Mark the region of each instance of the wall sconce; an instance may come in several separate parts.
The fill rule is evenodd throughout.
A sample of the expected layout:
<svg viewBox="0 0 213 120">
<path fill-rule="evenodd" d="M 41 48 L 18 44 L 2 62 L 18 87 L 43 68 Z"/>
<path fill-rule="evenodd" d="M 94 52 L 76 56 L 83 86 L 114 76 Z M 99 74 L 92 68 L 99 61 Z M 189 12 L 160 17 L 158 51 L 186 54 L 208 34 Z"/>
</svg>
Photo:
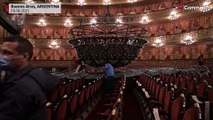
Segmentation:
<svg viewBox="0 0 213 120">
<path fill-rule="evenodd" d="M 109 5 L 111 1 L 109 0 L 103 0 L 104 5 Z"/>
<path fill-rule="evenodd" d="M 181 43 L 184 43 L 185 45 L 189 45 L 193 44 L 196 40 L 195 41 L 196 37 L 196 34 L 192 33 L 188 33 L 184 35 L 181 40 Z"/>
<path fill-rule="evenodd" d="M 48 47 L 52 49 L 56 49 L 60 48 L 61 41 L 57 39 L 51 39 L 48 43 Z"/>
<path fill-rule="evenodd" d="M 27 4 L 31 4 L 36 3 L 32 0 L 26 0 L 25 3 Z"/>
<path fill-rule="evenodd" d="M 43 27 L 47 25 L 45 19 L 44 18 L 40 18 L 38 22 L 37 21 L 37 25 Z"/>
<path fill-rule="evenodd" d="M 155 47 L 159 47 L 157 48 L 164 46 L 165 38 L 163 37 L 157 37 L 156 39 L 155 37 L 153 44 L 151 44 Z"/>
<path fill-rule="evenodd" d="M 169 16 L 168 19 L 173 20 L 177 19 L 178 17 L 179 19 L 179 15 L 178 15 L 176 10 L 172 10 L 174 11 L 171 11 Z"/>
<path fill-rule="evenodd" d="M 65 21 L 64 26 L 69 28 L 70 27 L 74 26 L 73 25 L 70 19 L 68 17 Z"/>
<path fill-rule="evenodd" d="M 202 7 L 200 7 L 200 11 L 203 12 L 207 12 L 211 10 L 212 8 L 213 7 L 209 4 L 211 3 L 210 0 L 206 0 L 202 3 Z"/>
<path fill-rule="evenodd" d="M 141 22 L 140 20 L 141 24 L 148 24 L 150 21 L 149 17 L 146 15 L 145 15 L 141 18 Z"/>
</svg>

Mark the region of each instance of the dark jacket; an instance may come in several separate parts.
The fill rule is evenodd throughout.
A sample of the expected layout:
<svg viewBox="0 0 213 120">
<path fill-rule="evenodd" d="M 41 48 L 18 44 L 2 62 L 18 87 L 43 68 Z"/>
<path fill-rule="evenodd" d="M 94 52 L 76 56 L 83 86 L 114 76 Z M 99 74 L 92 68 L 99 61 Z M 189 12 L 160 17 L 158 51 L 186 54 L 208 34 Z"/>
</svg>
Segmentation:
<svg viewBox="0 0 213 120">
<path fill-rule="evenodd" d="M 29 65 L 14 75 L 7 73 L 6 75 L 3 83 L 1 83 L 0 94 L 0 120 L 46 120 L 46 110 L 45 105 L 47 101 L 47 99 L 50 95 L 52 90 L 57 86 L 58 80 L 57 78 L 41 70 L 35 68 L 31 65 Z"/>
</svg>

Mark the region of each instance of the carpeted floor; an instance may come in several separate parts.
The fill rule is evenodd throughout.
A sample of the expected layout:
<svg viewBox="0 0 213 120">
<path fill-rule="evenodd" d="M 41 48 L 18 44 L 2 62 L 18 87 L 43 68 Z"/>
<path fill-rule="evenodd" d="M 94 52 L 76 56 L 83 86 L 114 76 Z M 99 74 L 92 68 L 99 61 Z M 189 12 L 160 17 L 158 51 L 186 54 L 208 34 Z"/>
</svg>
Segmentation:
<svg viewBox="0 0 213 120">
<path fill-rule="evenodd" d="M 133 90 L 127 90 L 126 92 L 125 90 L 124 96 L 124 100 L 123 111 L 123 115 L 122 120 L 143 120 L 143 119 L 140 109 L 139 104 L 137 100 L 132 91 Z"/>
</svg>

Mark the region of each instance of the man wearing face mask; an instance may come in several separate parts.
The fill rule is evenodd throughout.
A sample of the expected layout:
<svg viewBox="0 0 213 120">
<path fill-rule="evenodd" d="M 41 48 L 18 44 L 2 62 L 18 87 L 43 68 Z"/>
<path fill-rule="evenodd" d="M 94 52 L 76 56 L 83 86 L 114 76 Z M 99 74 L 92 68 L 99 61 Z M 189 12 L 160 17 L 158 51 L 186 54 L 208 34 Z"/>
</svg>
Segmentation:
<svg viewBox="0 0 213 120">
<path fill-rule="evenodd" d="M 46 120 L 46 110 L 45 106 L 47 99 L 50 95 L 53 89 L 57 86 L 58 80 L 57 78 L 47 73 L 32 66 L 29 62 L 32 56 L 33 52 L 33 47 L 31 43 L 27 40 L 21 37 L 10 37 L 4 39 L 1 47 L 0 62 L 0 69 L 6 73 L 0 83 L 0 120 Z"/>
</svg>

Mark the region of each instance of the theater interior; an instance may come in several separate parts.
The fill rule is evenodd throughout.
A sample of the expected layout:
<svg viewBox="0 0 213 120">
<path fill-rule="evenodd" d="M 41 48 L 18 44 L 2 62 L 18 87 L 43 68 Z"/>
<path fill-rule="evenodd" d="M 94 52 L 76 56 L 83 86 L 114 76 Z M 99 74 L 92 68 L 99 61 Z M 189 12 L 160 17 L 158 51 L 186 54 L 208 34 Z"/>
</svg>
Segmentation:
<svg viewBox="0 0 213 120">
<path fill-rule="evenodd" d="M 0 38 L 17 35 L 19 35 L 29 40 L 33 45 L 33 56 L 30 62 L 35 66 L 59 77 L 60 81 L 57 87 L 53 92 L 46 105 L 48 112 L 48 120 L 213 120 L 213 31 L 213 0 L 0 0 Z M 11 14 L 8 10 L 8 5 L 12 3 L 27 4 L 61 4 L 61 13 L 41 13 Z M 109 63 L 114 67 L 115 75 L 115 79 L 113 85 L 113 90 L 109 93 L 104 93 L 105 73 L 103 67 L 105 63 Z"/>
</svg>

